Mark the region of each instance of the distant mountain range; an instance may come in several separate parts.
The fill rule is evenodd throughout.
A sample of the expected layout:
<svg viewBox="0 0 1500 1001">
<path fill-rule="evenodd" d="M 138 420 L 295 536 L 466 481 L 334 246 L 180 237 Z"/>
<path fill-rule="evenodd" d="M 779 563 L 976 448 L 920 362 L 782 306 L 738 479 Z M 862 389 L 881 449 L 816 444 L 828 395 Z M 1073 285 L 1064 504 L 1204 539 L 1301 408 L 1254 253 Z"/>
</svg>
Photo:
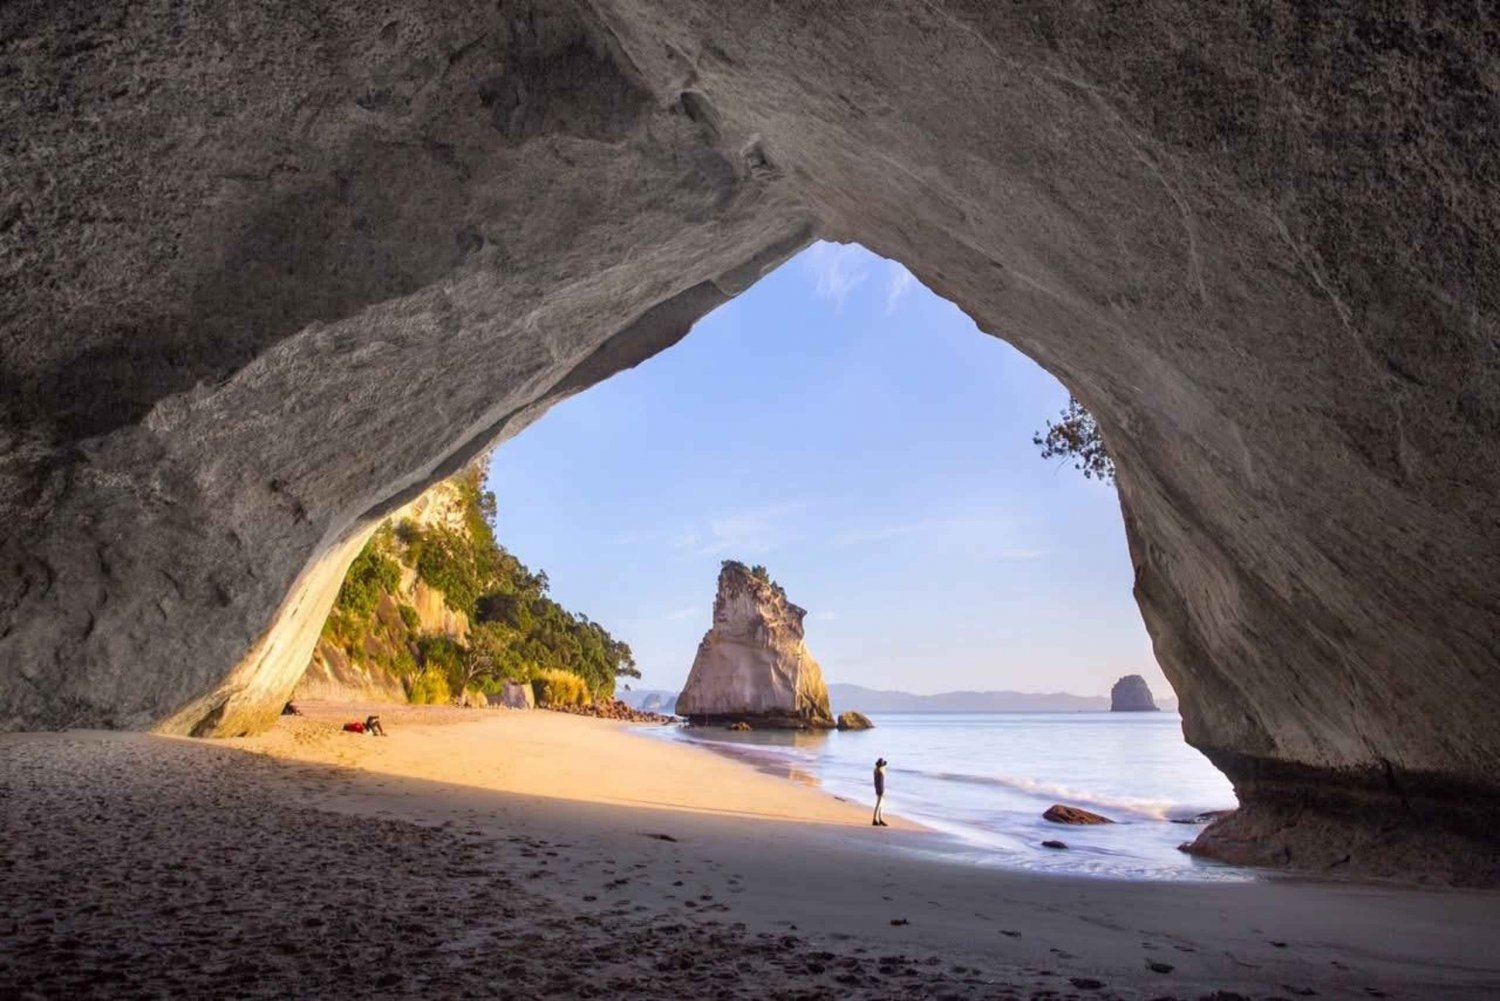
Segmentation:
<svg viewBox="0 0 1500 1001">
<path fill-rule="evenodd" d="M 876 690 L 853 684 L 835 683 L 828 686 L 835 713 L 852 709 L 864 712 L 1089 712 L 1110 710 L 1109 696 L 1080 696 L 1067 693 L 1036 693 L 1009 691 L 958 691 L 927 695 L 896 691 Z M 1176 700 L 1169 698 L 1157 698 L 1158 707 L 1168 711 L 1176 711 Z"/>
<path fill-rule="evenodd" d="M 835 683 L 828 686 L 832 708 L 835 713 L 853 709 L 866 713 L 897 712 L 920 713 L 999 712 L 1089 712 L 1110 710 L 1109 696 L 1080 696 L 1067 693 L 1034 693 L 1010 691 L 958 691 L 924 695 L 898 691 L 876 690 L 853 684 Z M 637 689 L 617 692 L 618 697 L 634 707 L 669 713 L 674 711 L 677 692 L 672 690 Z M 1176 711 L 1176 699 L 1157 696 L 1156 703 L 1163 711 Z"/>
</svg>

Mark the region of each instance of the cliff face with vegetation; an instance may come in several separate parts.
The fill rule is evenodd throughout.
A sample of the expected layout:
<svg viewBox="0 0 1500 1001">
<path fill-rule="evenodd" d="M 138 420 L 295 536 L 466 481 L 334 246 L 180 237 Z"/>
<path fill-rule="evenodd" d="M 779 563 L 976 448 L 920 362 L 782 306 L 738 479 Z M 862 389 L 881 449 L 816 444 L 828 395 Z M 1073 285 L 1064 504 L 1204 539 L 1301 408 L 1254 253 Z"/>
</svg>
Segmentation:
<svg viewBox="0 0 1500 1001">
<path fill-rule="evenodd" d="M 749 568 L 735 561 L 723 562 L 713 612 L 713 624 L 701 642 L 686 684 L 676 702 L 676 713 L 696 722 L 748 722 L 766 727 L 833 727 L 827 688 L 820 668 L 805 646 L 803 624 L 805 610 L 789 602 L 783 589 L 771 579 L 763 567 Z"/>
<path fill-rule="evenodd" d="M 585 616 L 572 614 L 547 596 L 546 573 L 533 573 L 494 540 L 494 497 L 482 490 L 480 471 L 474 467 L 434 487 L 383 521 L 350 566 L 296 693 L 300 697 L 377 699 L 441 703 L 470 694 L 498 692 L 506 680 L 541 682 L 543 695 L 561 701 L 586 701 L 612 693 L 617 677 L 638 677 L 629 648 Z"/>
</svg>

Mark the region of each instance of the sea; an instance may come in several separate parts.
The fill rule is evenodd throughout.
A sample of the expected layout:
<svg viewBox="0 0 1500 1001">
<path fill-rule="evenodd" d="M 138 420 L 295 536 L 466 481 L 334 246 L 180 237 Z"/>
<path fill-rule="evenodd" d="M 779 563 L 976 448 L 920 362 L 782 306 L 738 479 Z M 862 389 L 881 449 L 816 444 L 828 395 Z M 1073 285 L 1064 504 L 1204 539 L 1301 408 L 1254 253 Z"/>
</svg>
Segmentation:
<svg viewBox="0 0 1500 1001">
<path fill-rule="evenodd" d="M 1177 848 L 1202 830 L 1190 821 L 1204 813 L 1234 808 L 1236 801 L 1230 782 L 1184 740 L 1177 713 L 1056 712 L 1052 713 L 869 714 L 876 728 L 866 731 L 732 731 L 717 727 L 653 727 L 641 731 L 657 738 L 692 743 L 747 762 L 765 772 L 818 788 L 851 801 L 873 805 L 872 770 L 876 757 L 888 759 L 886 812 L 910 818 L 941 833 L 934 850 L 985 865 L 1133 880 L 1241 880 L 1253 878 L 1249 871 L 1189 856 Z M 1111 817 L 1115 824 L 1091 826 L 1059 825 L 1042 819 L 1043 812 L 1055 802 L 1080 807 Z M 1043 848 L 1044 840 L 1063 840 L 1067 850 Z"/>
</svg>

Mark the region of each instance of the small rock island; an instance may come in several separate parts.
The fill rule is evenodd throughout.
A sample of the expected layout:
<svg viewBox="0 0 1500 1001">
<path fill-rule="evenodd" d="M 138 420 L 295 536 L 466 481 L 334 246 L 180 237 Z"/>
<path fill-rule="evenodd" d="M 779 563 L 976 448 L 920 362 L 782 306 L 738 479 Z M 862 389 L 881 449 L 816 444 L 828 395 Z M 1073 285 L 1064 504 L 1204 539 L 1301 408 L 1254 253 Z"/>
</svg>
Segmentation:
<svg viewBox="0 0 1500 1001">
<path fill-rule="evenodd" d="M 1115 683 L 1111 691 L 1111 712 L 1152 712 L 1159 711 L 1145 679 L 1139 675 L 1126 675 Z"/>
<path fill-rule="evenodd" d="M 756 728 L 823 729 L 835 727 L 821 669 L 804 644 L 804 609 L 792 604 L 762 566 L 752 568 L 732 560 L 722 563 L 711 626 L 701 642 L 686 683 L 676 702 L 676 712 L 696 725 L 747 723 Z"/>
</svg>

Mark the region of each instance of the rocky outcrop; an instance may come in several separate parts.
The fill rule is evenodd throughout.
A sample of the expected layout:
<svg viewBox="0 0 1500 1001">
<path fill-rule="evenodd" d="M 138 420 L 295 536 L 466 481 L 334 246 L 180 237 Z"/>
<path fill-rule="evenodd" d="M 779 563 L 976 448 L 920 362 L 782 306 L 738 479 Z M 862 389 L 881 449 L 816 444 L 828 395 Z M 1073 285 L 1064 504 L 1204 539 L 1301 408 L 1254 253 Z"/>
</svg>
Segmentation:
<svg viewBox="0 0 1500 1001">
<path fill-rule="evenodd" d="M 1060 804 L 1054 804 L 1044 812 L 1043 819 L 1054 823 L 1078 825 L 1098 825 L 1115 823 L 1111 819 L 1081 808 Z"/>
<path fill-rule="evenodd" d="M 672 715 L 676 713 L 676 697 L 671 695 L 663 695 L 659 693 L 651 693 L 642 700 L 637 708 L 644 712 L 651 712 Z"/>
<path fill-rule="evenodd" d="M 864 730 L 873 728 L 874 724 L 868 717 L 856 711 L 846 711 L 838 715 L 836 723 L 837 729 L 841 731 Z"/>
<path fill-rule="evenodd" d="M 269 724 L 306 664 L 345 569 L 379 519 L 564 398 L 654 354 L 815 236 L 858 241 L 891 258 L 1059 377 L 1096 416 L 1114 455 L 1139 604 L 1192 741 L 1236 782 L 1242 829 L 1347 833 L 1353 870 L 1382 866 L 1379 833 L 1485 848 L 1500 829 L 1500 520 L 1500 366 L 1494 364 L 1500 294 L 1500 122 L 1488 11 L 1481 5 L 906 4 L 859 12 L 845 5 L 691 0 L 507 0 L 416 8 L 354 0 L 223 5 L 19 0 L 0 10 L 0 101 L 10 141 L 0 145 L 0 372 L 0 726 L 156 727 L 174 733 L 231 734 Z M 1224 820 L 1204 832 L 1203 848 L 1228 844 Z"/>
<path fill-rule="evenodd" d="M 533 709 L 536 705 L 533 686 L 529 683 L 510 681 L 505 681 L 500 692 L 489 695 L 490 704 L 515 709 Z"/>
<path fill-rule="evenodd" d="M 1158 711 L 1147 682 L 1141 675 L 1127 675 L 1118 680 L 1111 689 L 1111 712 L 1127 712 Z"/>
<path fill-rule="evenodd" d="M 695 724 L 748 722 L 757 727 L 818 728 L 835 726 L 821 669 L 805 647 L 803 625 L 805 610 L 789 602 L 783 590 L 759 566 L 753 570 L 735 561 L 726 561 L 721 568 L 713 611 L 713 623 L 700 644 L 688 678 L 676 704 L 677 713 Z"/>
</svg>

